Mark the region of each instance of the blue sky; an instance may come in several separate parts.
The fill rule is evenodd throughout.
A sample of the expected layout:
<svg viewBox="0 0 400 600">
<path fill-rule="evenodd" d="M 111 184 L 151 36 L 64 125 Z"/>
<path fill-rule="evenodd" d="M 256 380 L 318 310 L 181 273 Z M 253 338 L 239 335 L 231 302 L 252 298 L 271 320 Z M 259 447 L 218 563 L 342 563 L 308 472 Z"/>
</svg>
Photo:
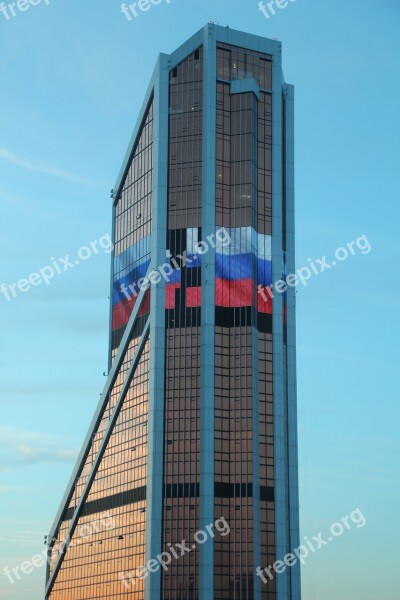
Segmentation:
<svg viewBox="0 0 400 600">
<path fill-rule="evenodd" d="M 364 529 L 353 528 L 308 560 L 303 570 L 303 596 L 305 600 L 398 599 L 400 591 L 397 578 L 399 482 L 398 335 L 399 280 L 396 276 L 400 250 L 398 185 L 400 73 L 399 56 L 400 4 L 395 0 L 376 3 L 371 0 L 296 0 L 268 20 L 258 11 L 257 0 L 165 1 L 130 22 L 121 14 L 119 0 L 85 3 L 74 0 L 51 0 L 7 20 L 0 13 L 0 283 L 10 284 L 51 263 L 51 257 L 75 256 L 79 248 L 111 232 L 111 208 L 109 192 L 115 182 L 158 52 L 170 52 L 210 19 L 231 27 L 282 40 L 285 78 L 296 86 L 296 152 L 297 264 L 323 257 L 365 233 L 373 249 L 369 254 L 356 254 L 298 289 L 298 378 L 301 535 L 314 536 L 359 506 L 368 520 Z M 2 574 L 4 565 L 15 566 L 43 549 L 43 535 L 48 532 L 104 383 L 103 371 L 107 368 L 109 253 L 102 252 L 9 302 L 0 295 L 1 368 L 0 387 L 0 598 L 41 600 L 45 573 L 40 569 L 11 586 Z"/>
</svg>

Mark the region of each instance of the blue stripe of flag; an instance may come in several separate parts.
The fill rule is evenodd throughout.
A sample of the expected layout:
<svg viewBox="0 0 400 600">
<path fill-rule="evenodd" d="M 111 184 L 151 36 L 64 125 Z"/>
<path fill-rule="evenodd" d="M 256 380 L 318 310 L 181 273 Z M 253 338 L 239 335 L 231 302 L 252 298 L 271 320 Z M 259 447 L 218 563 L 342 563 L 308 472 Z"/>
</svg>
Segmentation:
<svg viewBox="0 0 400 600">
<path fill-rule="evenodd" d="M 135 283 L 146 275 L 150 260 L 146 260 L 146 261 L 136 267 L 125 276 L 115 281 L 113 285 L 113 306 L 124 300 L 127 300 L 127 295 L 123 293 L 124 292 L 120 289 L 124 286 L 130 296 L 132 296 L 134 292 L 129 289 L 130 285 Z M 135 285 L 134 291 L 138 294 L 140 290 Z"/>
</svg>

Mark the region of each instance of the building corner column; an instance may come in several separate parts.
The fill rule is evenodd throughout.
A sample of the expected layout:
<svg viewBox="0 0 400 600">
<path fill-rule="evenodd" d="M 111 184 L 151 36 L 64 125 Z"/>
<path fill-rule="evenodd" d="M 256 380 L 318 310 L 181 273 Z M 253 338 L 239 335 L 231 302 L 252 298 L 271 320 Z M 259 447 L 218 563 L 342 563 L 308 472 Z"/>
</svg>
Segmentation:
<svg viewBox="0 0 400 600">
<path fill-rule="evenodd" d="M 202 282 L 201 331 L 201 364 L 200 427 L 200 529 L 205 530 L 206 526 L 215 521 L 214 508 L 214 441 L 215 371 L 214 367 L 215 339 L 215 249 L 210 246 L 208 252 L 202 256 Z M 204 58 L 203 85 L 203 162 L 202 185 L 202 236 L 205 241 L 209 235 L 215 235 L 216 227 L 215 207 L 216 187 L 215 174 L 216 166 L 216 41 L 215 28 L 211 23 L 204 28 L 203 54 Z M 199 600 L 209 600 L 214 597 L 214 543 L 212 537 L 200 547 L 199 574 Z"/>
</svg>

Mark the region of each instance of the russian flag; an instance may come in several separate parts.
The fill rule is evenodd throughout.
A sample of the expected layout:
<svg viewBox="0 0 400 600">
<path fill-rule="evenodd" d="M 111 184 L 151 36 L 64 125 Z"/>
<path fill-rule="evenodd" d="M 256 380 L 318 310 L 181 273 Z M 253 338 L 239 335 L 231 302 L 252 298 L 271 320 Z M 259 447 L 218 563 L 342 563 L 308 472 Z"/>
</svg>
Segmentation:
<svg viewBox="0 0 400 600">
<path fill-rule="evenodd" d="M 146 256 L 149 257 L 151 250 L 151 235 L 149 235 L 131 246 L 125 251 L 114 257 L 113 273 L 120 277 L 125 275 L 132 269 L 132 265 L 135 265 L 144 261 Z"/>
<path fill-rule="evenodd" d="M 112 330 L 114 331 L 127 324 L 128 322 L 136 302 L 137 298 L 135 297 L 129 300 L 122 301 L 113 307 L 112 316 Z M 139 317 L 150 312 L 150 290 L 146 290 L 142 304 L 138 313 L 138 317 Z"/>
<path fill-rule="evenodd" d="M 199 228 L 187 228 L 186 233 L 186 254 L 187 260 L 186 264 L 187 268 L 200 267 L 201 265 L 201 255 L 196 252 L 196 246 L 199 241 Z"/>
<path fill-rule="evenodd" d="M 114 257 L 113 272 L 116 278 L 113 284 L 112 309 L 112 329 L 115 330 L 125 325 L 128 321 L 131 314 L 140 290 L 136 284 L 140 279 L 145 277 L 150 264 L 151 236 L 149 235 L 130 247 L 125 251 Z M 143 303 L 139 312 L 139 316 L 147 313 L 150 309 L 149 290 L 147 290 Z"/>
<path fill-rule="evenodd" d="M 255 288 L 260 284 L 266 287 L 272 284 L 272 269 L 271 236 L 257 233 L 252 227 L 241 227 L 237 228 L 225 228 L 230 237 L 230 244 L 217 242 L 216 249 L 216 306 L 232 307 L 253 306 L 256 297 Z M 269 307 L 262 305 L 262 312 L 270 312 Z M 257 309 L 260 310 L 260 299 L 257 298 Z"/>
<path fill-rule="evenodd" d="M 136 296 L 140 290 L 136 284 L 140 279 L 145 277 L 150 263 L 150 259 L 145 259 L 128 273 L 128 274 L 121 278 L 116 280 L 113 285 L 113 306 L 120 302 Z"/>
</svg>

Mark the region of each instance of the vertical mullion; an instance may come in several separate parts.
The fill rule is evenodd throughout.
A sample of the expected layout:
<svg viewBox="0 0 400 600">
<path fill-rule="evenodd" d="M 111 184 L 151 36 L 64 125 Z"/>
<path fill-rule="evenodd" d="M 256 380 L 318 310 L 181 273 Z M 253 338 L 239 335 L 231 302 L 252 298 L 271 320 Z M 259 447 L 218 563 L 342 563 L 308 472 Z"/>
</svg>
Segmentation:
<svg viewBox="0 0 400 600">
<path fill-rule="evenodd" d="M 215 438 L 214 409 L 215 405 L 214 372 L 215 359 L 214 355 L 215 315 L 215 249 L 210 247 L 208 252 L 202 256 L 202 290 L 201 361 L 200 446 L 201 450 L 200 463 L 200 529 L 204 529 L 209 524 L 214 522 L 214 452 Z M 216 191 L 215 170 L 216 148 L 216 47 L 215 30 L 212 24 L 203 29 L 204 38 L 203 51 L 204 55 L 203 70 L 203 144 L 202 155 L 203 159 L 202 186 L 202 234 L 204 240 L 209 235 L 215 235 L 215 197 Z M 207 542 L 200 547 L 200 563 L 199 600 L 208 600 L 214 596 L 214 543 L 211 537 Z"/>
<path fill-rule="evenodd" d="M 151 305 L 150 316 L 149 404 L 148 429 L 148 455 L 146 529 L 146 562 L 160 553 L 162 549 L 163 505 L 164 429 L 165 367 L 165 283 L 162 279 L 158 285 L 152 286 L 150 298 Z M 167 214 L 168 152 L 168 71 L 167 56 L 161 55 L 158 62 L 154 90 L 154 106 L 153 117 L 154 135 L 153 190 L 151 254 L 151 265 L 154 270 L 165 262 L 166 246 Z M 144 600 L 154 600 L 160 598 L 161 582 L 161 573 L 153 573 L 145 580 Z"/>
</svg>

